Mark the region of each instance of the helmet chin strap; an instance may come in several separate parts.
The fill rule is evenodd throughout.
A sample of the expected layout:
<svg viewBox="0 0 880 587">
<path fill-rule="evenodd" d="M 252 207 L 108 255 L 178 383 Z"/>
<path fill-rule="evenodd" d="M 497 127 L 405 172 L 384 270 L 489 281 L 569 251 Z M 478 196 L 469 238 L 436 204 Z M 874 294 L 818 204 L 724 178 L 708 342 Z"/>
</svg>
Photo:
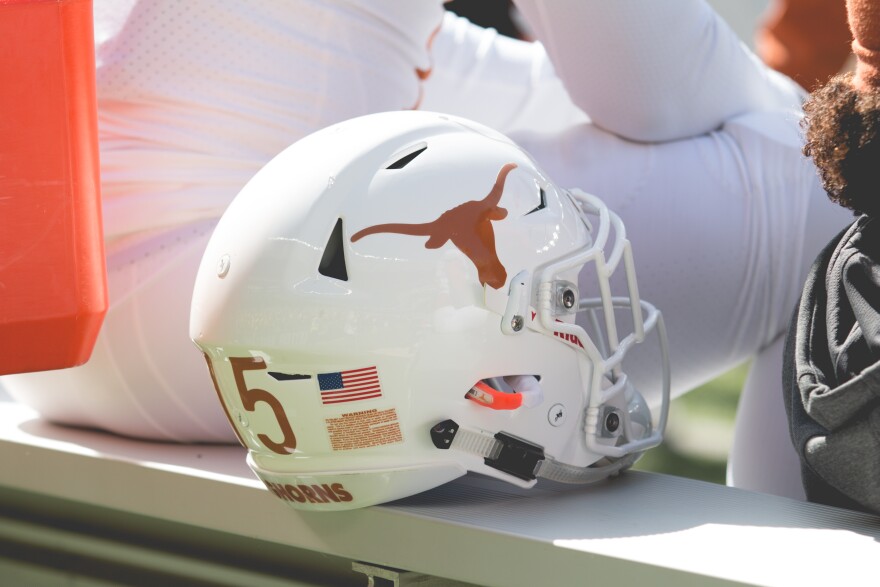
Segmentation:
<svg viewBox="0 0 880 587">
<path fill-rule="evenodd" d="M 479 431 L 462 428 L 452 420 L 446 420 L 433 427 L 431 431 L 432 440 L 437 448 L 457 450 L 482 457 L 487 465 L 510 475 L 519 480 L 518 485 L 531 486 L 538 477 L 558 482 L 574 484 L 584 484 L 597 482 L 616 474 L 632 466 L 642 453 L 632 453 L 598 466 L 580 467 L 559 462 L 544 453 L 543 448 L 520 439 L 501 432 L 491 436 Z"/>
<path fill-rule="evenodd" d="M 552 459 L 546 459 L 540 463 L 536 472 L 537 476 L 558 482 L 573 484 L 583 484 L 596 482 L 618 473 L 632 466 L 638 459 L 642 453 L 631 453 L 623 457 L 612 461 L 605 465 L 586 467 L 578 467 L 558 462 Z"/>
</svg>

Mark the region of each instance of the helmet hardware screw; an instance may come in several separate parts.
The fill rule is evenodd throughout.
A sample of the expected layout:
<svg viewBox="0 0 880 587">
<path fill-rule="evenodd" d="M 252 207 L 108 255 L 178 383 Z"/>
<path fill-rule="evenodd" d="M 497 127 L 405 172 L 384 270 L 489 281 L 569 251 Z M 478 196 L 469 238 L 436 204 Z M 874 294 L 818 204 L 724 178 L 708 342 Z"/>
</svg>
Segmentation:
<svg viewBox="0 0 880 587">
<path fill-rule="evenodd" d="M 562 295 L 562 299 L 563 305 L 566 309 L 570 309 L 574 307 L 576 301 L 574 292 L 570 289 L 565 289 Z"/>
<path fill-rule="evenodd" d="M 511 320 L 511 327 L 513 331 L 517 332 L 521 331 L 524 325 L 524 318 L 520 315 L 514 315 Z"/>
<path fill-rule="evenodd" d="M 615 412 L 611 412 L 607 414 L 605 421 L 605 426 L 608 431 L 612 433 L 616 432 L 619 427 L 620 423 L 620 416 Z"/>
</svg>

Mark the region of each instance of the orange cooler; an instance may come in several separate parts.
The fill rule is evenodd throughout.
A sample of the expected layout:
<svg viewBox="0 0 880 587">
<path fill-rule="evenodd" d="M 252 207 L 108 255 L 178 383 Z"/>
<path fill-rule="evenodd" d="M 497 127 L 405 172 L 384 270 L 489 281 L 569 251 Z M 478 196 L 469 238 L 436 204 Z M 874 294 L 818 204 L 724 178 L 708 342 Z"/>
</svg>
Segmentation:
<svg viewBox="0 0 880 587">
<path fill-rule="evenodd" d="M 0 374 L 56 369 L 85 363 L 90 354 L 108 306 L 100 206 L 92 0 L 0 0 Z"/>
</svg>

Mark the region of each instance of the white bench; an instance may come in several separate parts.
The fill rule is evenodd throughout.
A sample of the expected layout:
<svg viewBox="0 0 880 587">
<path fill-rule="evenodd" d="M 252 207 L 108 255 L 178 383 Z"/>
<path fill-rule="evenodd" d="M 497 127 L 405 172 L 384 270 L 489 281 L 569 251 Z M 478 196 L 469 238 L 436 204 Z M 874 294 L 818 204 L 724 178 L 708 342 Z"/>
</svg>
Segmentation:
<svg viewBox="0 0 880 587">
<path fill-rule="evenodd" d="M 295 512 L 269 493 L 246 468 L 243 448 L 138 442 L 106 434 L 51 426 L 20 405 L 0 401 L 0 543 L 82 558 L 98 564 L 121 565 L 232 585 L 367 584 L 367 578 L 350 572 L 352 561 L 383 565 L 437 578 L 400 574 L 399 585 L 408 577 L 422 577 L 408 584 L 435 585 L 452 580 L 487 585 L 766 585 L 829 586 L 876 583 L 880 548 L 880 518 L 666 475 L 630 471 L 606 483 L 587 487 L 544 483 L 529 491 L 485 478 L 469 477 L 392 505 L 335 513 Z M 7 562 L 0 576 L 26 578 L 48 571 Z"/>
</svg>

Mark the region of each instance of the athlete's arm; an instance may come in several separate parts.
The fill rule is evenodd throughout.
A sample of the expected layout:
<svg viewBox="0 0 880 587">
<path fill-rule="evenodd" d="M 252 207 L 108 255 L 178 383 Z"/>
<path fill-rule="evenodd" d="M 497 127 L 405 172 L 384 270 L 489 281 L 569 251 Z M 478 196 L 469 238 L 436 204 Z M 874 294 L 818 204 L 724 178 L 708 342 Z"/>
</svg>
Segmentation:
<svg viewBox="0 0 880 587">
<path fill-rule="evenodd" d="M 771 110 L 800 106 L 801 91 L 791 80 L 767 68 L 748 48 L 704 0 L 580 0 L 516 0 L 517 5 L 546 49 L 575 104 L 587 113 L 595 124 L 623 137 L 640 141 L 662 141 L 697 135 L 716 129 L 732 117 L 752 111 Z"/>
<path fill-rule="evenodd" d="M 433 71 L 423 86 L 424 94 L 419 109 L 446 112 L 475 120 L 506 133 L 523 130 L 554 131 L 587 120 L 585 116 L 571 101 L 541 45 L 515 40 L 475 25 L 463 18 L 447 13 L 440 31 L 432 43 Z"/>
</svg>

